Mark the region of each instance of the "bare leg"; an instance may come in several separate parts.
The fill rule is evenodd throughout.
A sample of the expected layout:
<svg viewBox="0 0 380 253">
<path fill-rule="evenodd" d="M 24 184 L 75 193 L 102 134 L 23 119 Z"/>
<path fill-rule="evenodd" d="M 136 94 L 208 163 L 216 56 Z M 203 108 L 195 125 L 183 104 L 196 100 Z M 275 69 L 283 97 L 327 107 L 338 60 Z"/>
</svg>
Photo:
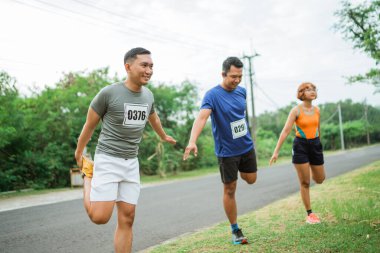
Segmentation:
<svg viewBox="0 0 380 253">
<path fill-rule="evenodd" d="M 309 189 L 310 187 L 310 167 L 309 163 L 305 163 L 303 164 L 294 164 L 295 167 L 297 171 L 298 177 L 300 184 L 300 191 L 302 200 L 306 210 L 311 210 L 310 197 Z"/>
<path fill-rule="evenodd" d="M 241 178 L 247 182 L 249 184 L 253 184 L 255 183 L 257 178 L 257 174 L 256 172 L 254 173 L 248 173 L 240 172 L 240 174 Z"/>
<path fill-rule="evenodd" d="M 115 203 L 114 201 L 96 201 L 91 202 L 90 200 L 91 182 L 92 178 L 84 177 L 84 186 L 83 190 L 84 196 L 83 195 L 84 205 L 85 209 L 91 221 L 97 224 L 103 224 L 107 223 L 112 215 L 113 208 Z"/>
<path fill-rule="evenodd" d="M 90 198 L 91 184 L 92 178 L 84 177 L 83 194 L 84 206 L 87 213 L 89 214 L 89 213 L 91 206 Z"/>
<path fill-rule="evenodd" d="M 230 224 L 236 224 L 237 222 L 237 207 L 235 197 L 235 193 L 237 184 L 237 180 L 233 182 L 224 184 L 224 190 L 223 201 L 225 212 L 230 222 Z"/>
<path fill-rule="evenodd" d="M 134 220 L 135 214 L 135 205 L 124 202 L 117 202 L 118 216 L 118 221 L 115 233 L 114 240 L 115 253 L 127 253 L 131 252 L 133 234 L 132 233 L 132 228 Z"/>
<path fill-rule="evenodd" d="M 324 166 L 322 165 L 310 165 L 312 173 L 312 177 L 316 184 L 322 184 L 325 179 L 325 173 Z"/>
</svg>

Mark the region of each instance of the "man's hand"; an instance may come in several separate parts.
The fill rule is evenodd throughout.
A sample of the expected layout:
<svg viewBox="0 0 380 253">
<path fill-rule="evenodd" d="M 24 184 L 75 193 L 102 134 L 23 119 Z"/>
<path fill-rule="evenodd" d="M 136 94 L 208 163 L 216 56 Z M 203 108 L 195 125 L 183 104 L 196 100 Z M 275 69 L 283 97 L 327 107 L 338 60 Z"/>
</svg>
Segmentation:
<svg viewBox="0 0 380 253">
<path fill-rule="evenodd" d="M 75 151 L 75 159 L 77 163 L 77 165 L 81 168 L 83 163 L 82 158 L 82 152 Z"/>
<path fill-rule="evenodd" d="M 198 151 L 197 147 L 195 143 L 189 143 L 185 150 L 183 157 L 183 160 L 186 160 L 189 156 L 192 150 L 194 152 L 194 156 L 197 157 Z"/>
<path fill-rule="evenodd" d="M 173 145 L 177 144 L 176 143 L 176 141 L 173 137 L 166 135 L 164 139 L 162 140 L 169 143 Z"/>
</svg>

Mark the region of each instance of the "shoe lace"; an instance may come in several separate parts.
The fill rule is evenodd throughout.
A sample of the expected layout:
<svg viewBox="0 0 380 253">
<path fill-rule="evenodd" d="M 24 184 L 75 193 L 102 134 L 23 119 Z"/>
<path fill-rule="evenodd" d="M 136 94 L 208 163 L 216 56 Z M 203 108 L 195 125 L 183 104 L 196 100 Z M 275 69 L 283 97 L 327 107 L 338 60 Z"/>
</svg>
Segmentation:
<svg viewBox="0 0 380 253">
<path fill-rule="evenodd" d="M 312 220 L 318 220 L 319 219 L 318 216 L 313 213 L 312 213 L 309 215 Z"/>
<path fill-rule="evenodd" d="M 244 237 L 243 233 L 242 233 L 241 229 L 237 229 L 235 232 L 238 238 Z"/>
</svg>

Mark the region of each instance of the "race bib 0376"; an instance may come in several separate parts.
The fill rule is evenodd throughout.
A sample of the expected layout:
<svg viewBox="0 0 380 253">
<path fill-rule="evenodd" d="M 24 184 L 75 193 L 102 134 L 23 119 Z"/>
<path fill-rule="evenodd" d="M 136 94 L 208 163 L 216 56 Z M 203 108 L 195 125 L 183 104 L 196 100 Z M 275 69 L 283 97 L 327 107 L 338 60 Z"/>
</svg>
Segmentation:
<svg viewBox="0 0 380 253">
<path fill-rule="evenodd" d="M 148 115 L 148 104 L 133 104 L 125 103 L 124 106 L 124 118 L 123 125 L 126 126 L 138 126 L 145 125 Z"/>
</svg>

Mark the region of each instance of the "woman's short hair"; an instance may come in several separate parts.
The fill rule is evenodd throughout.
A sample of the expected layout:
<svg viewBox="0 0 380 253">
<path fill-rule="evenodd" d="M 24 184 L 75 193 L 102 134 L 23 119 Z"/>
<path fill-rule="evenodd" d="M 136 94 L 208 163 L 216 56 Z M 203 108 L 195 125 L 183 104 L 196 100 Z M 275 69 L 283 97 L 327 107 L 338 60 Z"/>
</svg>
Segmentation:
<svg viewBox="0 0 380 253">
<path fill-rule="evenodd" d="M 302 101 L 304 100 L 305 90 L 309 88 L 314 89 L 316 89 L 316 87 L 313 83 L 309 82 L 305 82 L 301 84 L 300 84 L 297 91 L 297 98 Z"/>
</svg>

